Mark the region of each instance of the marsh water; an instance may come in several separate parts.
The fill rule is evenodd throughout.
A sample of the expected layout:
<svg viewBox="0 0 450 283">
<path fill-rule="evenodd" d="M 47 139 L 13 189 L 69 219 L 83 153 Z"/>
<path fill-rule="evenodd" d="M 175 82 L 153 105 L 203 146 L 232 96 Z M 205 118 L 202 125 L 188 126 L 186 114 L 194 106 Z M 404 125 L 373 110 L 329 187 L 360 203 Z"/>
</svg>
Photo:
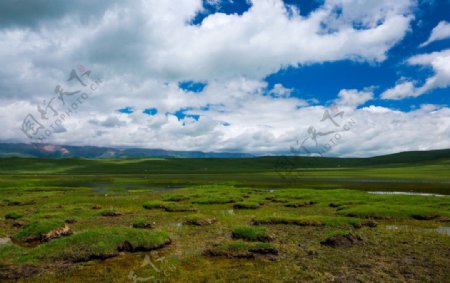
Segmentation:
<svg viewBox="0 0 450 283">
<path fill-rule="evenodd" d="M 408 192 L 384 191 L 370 191 L 367 193 L 371 194 L 386 195 L 403 195 L 422 196 L 441 197 L 449 197 L 449 195 L 437 194 L 426 193 L 414 192 Z"/>
<path fill-rule="evenodd" d="M 435 232 L 441 234 L 450 236 L 450 227 L 443 226 L 435 228 L 426 228 L 413 226 L 405 225 L 389 225 L 385 227 L 388 230 L 410 230 L 414 232 Z"/>
</svg>

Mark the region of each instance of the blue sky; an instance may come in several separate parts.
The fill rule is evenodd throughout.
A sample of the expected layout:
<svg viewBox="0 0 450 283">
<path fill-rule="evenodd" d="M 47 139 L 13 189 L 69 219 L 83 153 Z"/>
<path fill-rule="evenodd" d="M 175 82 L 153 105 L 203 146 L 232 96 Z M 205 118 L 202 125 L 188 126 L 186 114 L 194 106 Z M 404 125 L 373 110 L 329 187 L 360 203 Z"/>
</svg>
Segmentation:
<svg viewBox="0 0 450 283">
<path fill-rule="evenodd" d="M 450 38 L 429 45 L 418 50 L 419 45 L 427 40 L 432 30 L 439 22 L 444 21 L 450 22 L 450 1 L 422 1 L 417 7 L 415 12 L 416 18 L 412 21 L 411 26 L 414 32 L 409 32 L 400 43 L 393 47 L 387 54 L 387 60 L 378 63 L 345 61 L 313 65 L 287 69 L 271 75 L 266 78 L 270 85 L 281 83 L 285 86 L 295 89 L 295 93 L 301 96 L 308 96 L 318 99 L 323 102 L 334 99 L 334 95 L 343 87 L 353 89 L 361 89 L 368 86 L 375 86 L 375 95 L 391 87 L 402 77 L 410 78 L 422 82 L 429 76 L 432 71 L 426 68 L 422 69 L 405 64 L 406 59 L 416 54 L 439 51 L 450 47 Z M 377 101 L 377 105 L 398 109 L 405 111 L 416 108 L 425 103 L 438 104 L 449 104 L 450 98 L 444 93 L 448 93 L 448 89 L 435 89 L 425 95 L 412 99 L 397 101 L 387 101 L 381 100 Z M 294 2 L 310 2 L 308 1 L 290 1 Z M 326 84 L 322 79 L 326 77 Z"/>
<path fill-rule="evenodd" d="M 319 0 L 315 1 L 291 0 L 224 0 L 60 1 L 56 4 L 46 0 L 35 0 L 31 6 L 26 0 L 0 2 L 0 63 L 5 67 L 0 70 L 0 120 L 4 129 L 0 136 L 2 142 L 40 142 L 61 144 L 158 148 L 177 150 L 234 151 L 258 154 L 292 154 L 292 148 L 307 144 L 309 150 L 300 154 L 340 156 L 370 156 L 408 150 L 423 150 L 450 147 L 450 1 L 416 0 Z M 63 104 L 54 92 L 56 85 L 67 91 L 80 91 L 74 95 L 65 95 L 68 104 Z M 66 80 L 73 69 L 83 79 L 95 85 L 79 85 L 76 80 Z M 322 118 L 329 114 L 337 120 L 333 123 Z M 35 132 L 30 127 L 30 116 L 34 118 Z M 353 127 L 344 131 L 342 126 L 348 123 Z M 334 135 L 342 136 L 337 143 Z M 76 109 L 68 109 L 74 102 Z"/>
<path fill-rule="evenodd" d="M 431 69 L 419 69 L 405 64 L 406 59 L 418 53 L 439 51 L 450 47 L 450 38 L 439 41 L 418 50 L 419 45 L 427 40 L 432 30 L 439 22 L 444 21 L 450 22 L 450 1 L 420 1 L 414 10 L 415 18 L 411 23 L 411 28 L 414 32 L 408 32 L 401 42 L 388 51 L 386 60 L 382 62 L 355 62 L 350 60 L 285 68 L 273 74 L 268 75 L 265 79 L 269 83 L 269 88 L 278 83 L 293 90 L 293 95 L 303 98 L 317 99 L 322 104 L 334 99 L 336 94 L 344 87 L 351 89 L 360 89 L 371 86 L 375 87 L 374 93 L 379 95 L 385 90 L 393 86 L 402 76 L 422 82 L 430 75 Z M 440 104 L 448 104 L 450 99 L 443 94 L 448 92 L 444 89 L 434 89 L 425 95 L 412 99 L 397 101 L 391 101 L 379 100 L 377 105 L 388 107 L 405 111 L 420 107 L 423 103 Z M 222 5 L 217 6 L 204 1 L 205 12 L 198 13 L 193 20 L 193 24 L 199 24 L 207 16 L 214 13 L 237 14 L 242 14 L 251 7 L 251 3 L 245 0 L 223 1 Z M 287 5 L 295 6 L 300 10 L 300 14 L 305 16 L 321 6 L 325 2 L 321 0 L 310 1 L 294 0 L 282 1 Z M 190 90 L 187 84 L 184 89 Z"/>
</svg>

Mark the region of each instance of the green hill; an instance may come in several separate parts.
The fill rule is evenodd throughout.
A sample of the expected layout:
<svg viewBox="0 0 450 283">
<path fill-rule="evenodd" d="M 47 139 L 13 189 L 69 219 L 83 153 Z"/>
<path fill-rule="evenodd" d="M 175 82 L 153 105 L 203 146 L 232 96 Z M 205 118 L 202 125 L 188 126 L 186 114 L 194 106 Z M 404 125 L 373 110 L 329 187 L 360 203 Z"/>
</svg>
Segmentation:
<svg viewBox="0 0 450 283">
<path fill-rule="evenodd" d="M 140 174 L 175 173 L 185 174 L 194 173 L 199 174 L 240 172 L 238 173 L 283 171 L 295 169 L 338 168 L 348 168 L 408 166 L 422 165 L 450 160 L 450 149 L 440 150 L 405 152 L 368 158 L 340 158 L 318 157 L 297 157 L 287 156 L 244 158 L 170 158 L 116 159 L 96 159 L 62 158 L 53 159 L 47 158 L 26 158 L 16 157 L 0 158 L 0 174 L 40 173 L 45 174 Z"/>
</svg>

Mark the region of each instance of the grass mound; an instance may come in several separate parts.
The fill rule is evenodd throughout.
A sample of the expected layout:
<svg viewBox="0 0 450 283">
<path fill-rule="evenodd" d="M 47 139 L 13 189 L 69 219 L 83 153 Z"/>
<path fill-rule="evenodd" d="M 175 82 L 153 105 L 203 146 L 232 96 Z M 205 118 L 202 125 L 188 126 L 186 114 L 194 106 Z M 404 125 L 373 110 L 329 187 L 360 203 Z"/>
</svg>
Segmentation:
<svg viewBox="0 0 450 283">
<path fill-rule="evenodd" d="M 270 201 L 274 203 L 287 203 L 291 200 L 290 199 L 284 198 L 279 198 L 275 196 L 268 196 L 270 197 L 266 197 L 265 199 Z"/>
<path fill-rule="evenodd" d="M 8 206 L 18 206 L 35 205 L 36 203 L 37 202 L 33 200 L 25 201 L 14 201 L 6 200 Z"/>
<path fill-rule="evenodd" d="M 103 259 L 116 256 L 122 251 L 130 252 L 147 251 L 159 249 L 171 243 L 169 236 L 164 232 L 127 228 L 98 228 L 100 229 L 90 230 L 78 233 L 70 237 L 57 239 L 32 249 L 27 257 L 34 258 L 48 258 L 54 260 L 58 260 L 76 262 L 81 262 L 96 259 Z"/>
<path fill-rule="evenodd" d="M 15 220 L 19 219 L 23 217 L 23 214 L 16 212 L 11 212 L 7 214 L 3 217 L 7 220 L 9 219 L 11 220 Z"/>
<path fill-rule="evenodd" d="M 252 221 L 254 225 L 275 224 L 286 224 L 290 225 L 307 226 L 321 226 L 325 225 L 318 219 L 305 217 L 283 216 L 269 216 L 271 217 L 266 217 L 256 218 Z"/>
<path fill-rule="evenodd" d="M 197 209 L 191 206 L 182 205 L 171 203 L 167 203 L 160 201 L 149 201 L 145 203 L 144 203 L 143 207 L 146 209 L 162 209 L 168 212 L 193 212 L 197 211 Z"/>
<path fill-rule="evenodd" d="M 226 196 L 210 196 L 208 197 L 201 197 L 196 199 L 192 201 L 192 203 L 197 204 L 223 204 L 234 203 L 240 200 L 234 197 Z"/>
<path fill-rule="evenodd" d="M 39 241 L 43 242 L 51 239 L 54 233 L 58 231 L 62 231 L 66 228 L 66 224 L 62 221 L 58 220 L 42 220 L 44 221 L 35 222 L 24 226 L 22 230 L 14 236 L 15 240 L 27 242 Z M 68 232 L 67 232 L 66 234 L 72 234 Z M 64 235 L 59 235 L 62 236 Z"/>
<path fill-rule="evenodd" d="M 156 200 L 152 200 L 154 201 L 148 201 L 143 204 L 143 207 L 146 209 L 160 209 L 164 208 L 164 202 Z"/>
<path fill-rule="evenodd" d="M 259 227 L 242 226 L 234 229 L 233 229 L 232 233 L 232 237 L 236 239 L 240 239 L 249 241 L 260 242 L 268 242 L 272 240 L 272 238 L 267 234 L 266 229 Z"/>
<path fill-rule="evenodd" d="M 303 207 L 311 206 L 318 203 L 314 201 L 307 201 L 305 202 L 292 202 L 285 204 L 285 208 L 286 207 L 296 208 Z"/>
<path fill-rule="evenodd" d="M 257 202 L 243 201 L 244 202 L 239 202 L 233 205 L 233 208 L 238 209 L 256 209 L 260 207 L 261 205 L 258 203 Z"/>
<path fill-rule="evenodd" d="M 358 236 L 353 234 L 349 231 L 345 230 L 337 230 L 328 235 L 328 236 L 325 240 L 321 241 L 321 244 L 324 245 L 334 247 L 349 247 L 362 242 L 364 241 Z"/>
<path fill-rule="evenodd" d="M 105 210 L 101 212 L 100 211 L 100 215 L 106 217 L 115 217 L 123 215 L 121 213 L 114 210 Z"/>
<path fill-rule="evenodd" d="M 163 208 L 165 211 L 170 212 L 196 212 L 197 210 L 195 207 L 183 205 L 173 204 L 165 204 Z"/>
<path fill-rule="evenodd" d="M 190 199 L 189 198 L 189 197 L 179 194 L 168 194 L 163 196 L 162 195 L 162 200 L 167 201 L 174 202 L 178 202 L 186 200 Z"/>
<path fill-rule="evenodd" d="M 270 243 L 260 243 L 262 242 L 251 243 L 239 241 L 235 241 L 237 242 L 226 243 L 218 245 L 210 249 L 205 250 L 202 254 L 209 256 L 222 256 L 230 258 L 254 258 L 257 254 L 264 255 L 278 255 L 278 250 Z"/>
<path fill-rule="evenodd" d="M 377 219 L 384 219 L 407 218 L 411 218 L 421 220 L 428 220 L 440 217 L 450 216 L 450 213 L 446 212 L 443 210 L 438 210 L 433 208 L 423 207 L 418 207 L 414 205 L 392 205 L 386 206 L 379 204 L 373 204 L 369 205 L 360 205 L 352 207 L 344 207 L 338 211 L 338 214 L 343 215 L 350 217 L 370 218 Z"/>
<path fill-rule="evenodd" d="M 144 219 L 137 219 L 133 221 L 132 226 L 133 228 L 146 229 L 152 229 L 154 224 L 150 223 Z"/>
<path fill-rule="evenodd" d="M 283 224 L 287 225 L 310 226 L 353 226 L 358 225 L 362 222 L 358 219 L 349 217 L 322 216 L 317 215 L 297 216 L 286 215 L 284 216 L 274 216 L 258 217 L 253 219 L 252 222 L 255 225 L 270 225 Z"/>
<path fill-rule="evenodd" d="M 186 217 L 184 223 L 189 225 L 200 226 L 206 226 L 214 224 L 217 220 L 214 218 L 210 218 L 204 215 L 198 214 L 194 215 L 193 215 Z"/>
</svg>

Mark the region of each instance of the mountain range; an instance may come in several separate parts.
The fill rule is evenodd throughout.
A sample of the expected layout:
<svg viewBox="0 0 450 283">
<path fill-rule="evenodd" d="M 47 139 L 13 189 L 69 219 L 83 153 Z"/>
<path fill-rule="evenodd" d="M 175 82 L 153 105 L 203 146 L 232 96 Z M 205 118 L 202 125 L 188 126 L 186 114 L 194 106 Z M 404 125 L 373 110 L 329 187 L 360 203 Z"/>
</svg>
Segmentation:
<svg viewBox="0 0 450 283">
<path fill-rule="evenodd" d="M 43 144 L 8 143 L 0 143 L 0 157 L 49 158 L 87 158 L 91 159 L 124 158 L 256 158 L 254 157 L 265 158 L 247 153 L 220 152 L 184 151 L 175 151 L 160 149 L 105 147 Z M 289 158 L 290 162 L 295 159 L 296 162 L 307 163 L 312 160 L 316 166 L 322 165 L 327 167 L 329 162 L 336 163 L 343 163 L 340 165 L 374 165 L 400 163 L 410 163 L 446 159 L 450 159 L 450 149 L 440 149 L 442 150 L 414 151 L 403 152 L 366 158 L 361 158 L 311 157 Z M 281 159 L 272 153 L 271 155 L 266 157 L 270 160 Z"/>
<path fill-rule="evenodd" d="M 47 158 L 133 158 L 236 158 L 251 157 L 254 155 L 243 153 L 229 153 L 225 152 L 221 153 L 212 152 L 190 151 L 175 151 L 159 149 L 130 148 L 84 146 L 57 145 L 49 144 L 36 144 L 14 143 L 0 143 L 0 157 L 24 157 Z"/>
</svg>

